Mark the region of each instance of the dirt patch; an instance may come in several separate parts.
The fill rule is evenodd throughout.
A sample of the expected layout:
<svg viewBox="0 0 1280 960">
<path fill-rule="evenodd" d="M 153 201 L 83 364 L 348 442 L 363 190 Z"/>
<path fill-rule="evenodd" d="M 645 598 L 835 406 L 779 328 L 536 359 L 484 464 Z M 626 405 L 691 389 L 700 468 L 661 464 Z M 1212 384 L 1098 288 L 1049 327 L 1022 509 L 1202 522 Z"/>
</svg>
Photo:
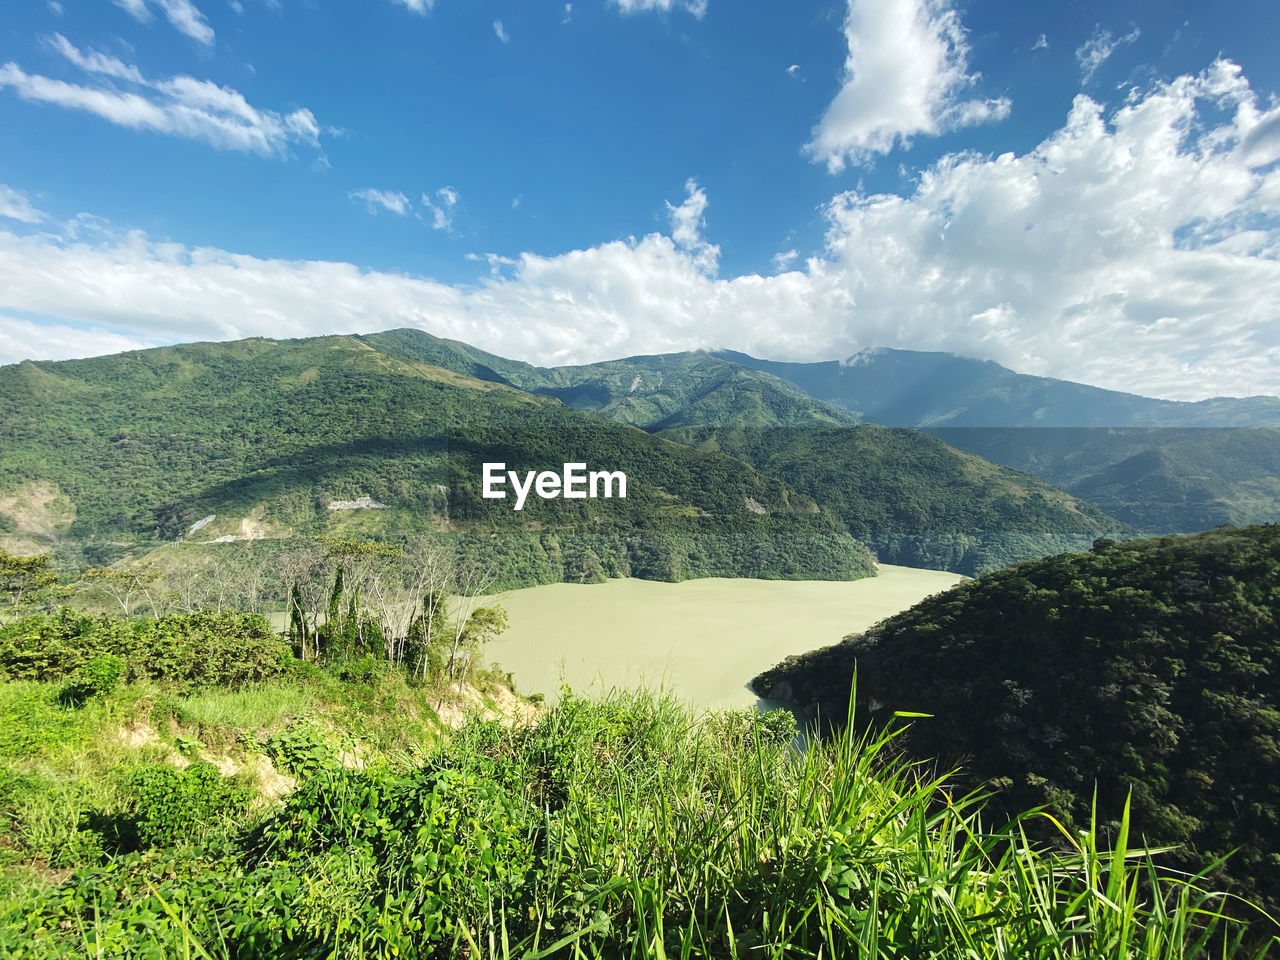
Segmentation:
<svg viewBox="0 0 1280 960">
<path fill-rule="evenodd" d="M 478 714 L 484 719 L 498 719 L 506 725 L 520 725 L 533 722 L 537 718 L 538 709 L 535 705 L 519 698 L 508 688 L 502 687 L 488 693 L 483 693 L 467 683 L 460 692 L 454 687 L 450 692 L 450 698 L 437 705 L 436 712 L 442 724 L 449 729 L 457 729 L 463 725 L 469 715 Z"/>
<path fill-rule="evenodd" d="M 75 506 L 55 485 L 46 481 L 35 481 L 10 490 L 0 496 L 0 512 L 11 521 L 13 536 L 6 538 L 16 551 L 26 548 L 28 552 L 39 552 L 49 543 L 55 542 L 68 530 L 76 515 Z"/>
<path fill-rule="evenodd" d="M 745 497 L 745 503 L 748 510 L 753 513 L 763 515 L 768 513 L 767 509 L 761 504 L 753 498 L 748 496 L 749 497 Z"/>
<path fill-rule="evenodd" d="M 273 801 L 284 795 L 293 791 L 297 785 L 297 779 L 277 771 L 269 758 L 260 755 L 253 758 L 254 773 L 257 781 L 259 795 L 269 801 Z"/>
<path fill-rule="evenodd" d="M 135 749 L 156 745 L 162 742 L 156 731 L 146 724 L 137 723 L 123 726 L 117 732 L 117 739 L 126 746 Z"/>
</svg>

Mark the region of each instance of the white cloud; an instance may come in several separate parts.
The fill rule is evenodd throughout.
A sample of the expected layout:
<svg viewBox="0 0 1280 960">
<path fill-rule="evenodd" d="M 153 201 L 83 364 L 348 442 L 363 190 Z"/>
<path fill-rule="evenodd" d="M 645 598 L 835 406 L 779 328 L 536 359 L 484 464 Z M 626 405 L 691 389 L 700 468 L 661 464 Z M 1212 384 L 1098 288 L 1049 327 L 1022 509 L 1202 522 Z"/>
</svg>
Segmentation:
<svg viewBox="0 0 1280 960">
<path fill-rule="evenodd" d="M 1080 46 L 1074 53 L 1080 65 L 1082 73 L 1082 85 L 1087 84 L 1092 78 L 1097 69 L 1107 60 L 1118 47 L 1134 43 L 1140 37 L 1140 30 L 1136 27 L 1126 36 L 1114 38 L 1111 33 L 1098 25 L 1090 39 Z"/>
<path fill-rule="evenodd" d="M 700 20 L 705 14 L 708 6 L 708 0 L 610 0 L 623 14 L 631 14 L 650 11 L 668 12 L 674 8 L 683 8 Z"/>
<path fill-rule="evenodd" d="M 104 54 L 80 51 L 59 34 L 50 43 L 71 62 L 87 72 L 130 82 L 134 89 L 122 91 L 110 83 L 78 84 L 27 73 L 11 61 L 0 66 L 0 89 L 10 87 L 23 99 L 92 113 L 115 124 L 135 130 L 148 130 L 207 143 L 217 148 L 256 153 L 265 156 L 282 156 L 295 141 L 318 148 L 320 129 L 311 111 L 301 108 L 286 114 L 252 107 L 238 91 L 186 75 L 158 81 L 147 80 L 132 66 Z"/>
<path fill-rule="evenodd" d="M 786 68 L 786 72 L 789 76 L 796 77 L 801 67 L 797 64 L 792 64 Z"/>
<path fill-rule="evenodd" d="M 632 354 L 724 346 L 778 359 L 831 359 L 871 346 L 942 350 L 999 361 L 1018 370 L 1173 398 L 1280 391 L 1280 169 L 1269 161 L 1274 110 L 1261 105 L 1237 67 L 1221 60 L 1198 76 L 1185 76 L 1131 97 L 1111 113 L 1082 94 L 1059 130 L 1024 155 L 951 154 L 922 172 L 914 188 L 900 195 L 845 191 L 827 205 L 827 245 L 821 256 L 786 258 L 786 272 L 725 278 L 706 268 L 705 191 L 691 181 L 679 206 L 669 205 L 670 230 L 553 255 L 475 256 L 490 268 L 473 284 L 453 285 L 334 262 L 273 260 L 153 241 L 140 234 L 110 235 L 90 221 L 72 233 L 0 234 L 0 309 L 148 341 L 300 336 L 415 326 L 511 357 L 542 363 L 584 362 Z M 0 360 L 51 355 L 37 324 L 0 344 Z M 434 208 L 449 203 L 438 191 L 429 198 Z"/>
<path fill-rule="evenodd" d="M 392 0 L 413 12 L 424 15 L 433 7 L 434 0 Z"/>
<path fill-rule="evenodd" d="M 213 45 L 216 36 L 201 11 L 188 0 L 155 0 L 161 7 L 170 23 L 180 32 L 205 45 Z"/>
<path fill-rule="evenodd" d="M 1043 49 L 1049 49 L 1049 44 L 1047 40 L 1047 36 L 1045 33 L 1041 33 L 1038 38 L 1032 46 L 1030 50 L 1035 51 Z"/>
<path fill-rule="evenodd" d="M 83 52 L 70 43 L 62 34 L 56 33 L 46 41 L 56 51 L 73 64 L 86 72 L 106 75 L 141 84 L 144 80 L 137 68 L 111 56 L 93 51 Z"/>
<path fill-rule="evenodd" d="M 572 3 L 565 3 L 563 17 L 560 24 L 566 24 L 572 21 Z"/>
<path fill-rule="evenodd" d="M 62 5 L 58 0 L 48 0 L 48 7 L 56 16 L 62 16 L 64 12 Z"/>
<path fill-rule="evenodd" d="M 376 214 L 380 208 L 402 216 L 408 213 L 412 203 L 405 194 L 397 191 L 387 191 L 371 188 L 349 192 L 349 198 L 364 201 L 367 211 L 371 214 Z"/>
<path fill-rule="evenodd" d="M 705 191 L 698 186 L 697 181 L 691 178 L 686 181 L 686 199 L 678 206 L 673 206 L 667 201 L 666 206 L 671 221 L 671 237 L 677 247 L 691 256 L 700 271 L 710 274 L 715 272 L 720 251 L 718 246 L 707 243 L 702 236 L 702 230 L 705 226 L 704 213 L 709 203 Z"/>
<path fill-rule="evenodd" d="M 146 5 L 146 0 L 115 0 L 115 4 L 124 10 L 140 22 L 144 22 L 149 19 L 151 15 Z"/>
<path fill-rule="evenodd" d="M 0 184 L 0 217 L 6 218 L 32 224 L 40 222 L 46 219 L 45 215 L 33 206 L 26 194 L 4 184 Z"/>
<path fill-rule="evenodd" d="M 164 341 L 113 332 L 97 327 L 84 328 L 63 324 L 40 323 L 0 313 L 0 362 L 15 361 L 38 355 L 40 359 L 57 360 L 89 357 L 163 345 Z"/>
<path fill-rule="evenodd" d="M 777 272 L 785 272 L 796 261 L 799 255 L 797 250 L 791 249 L 786 251 L 782 251 L 774 255 L 772 262 Z"/>
<path fill-rule="evenodd" d="M 459 204 L 460 197 L 456 189 L 450 186 L 445 186 L 437 189 L 434 202 L 432 197 L 425 193 L 421 197 L 421 204 L 431 215 L 431 225 L 433 229 L 441 231 L 451 232 L 455 207 Z"/>
<path fill-rule="evenodd" d="M 505 44 L 509 43 L 510 39 L 500 19 L 493 22 L 493 27 L 495 34 L 500 41 Z"/>
<path fill-rule="evenodd" d="M 943 0 L 850 0 L 844 27 L 848 48 L 842 86 L 815 129 L 806 150 L 815 160 L 825 162 L 832 173 L 842 171 L 847 163 L 862 164 L 899 146 L 908 147 L 913 136 L 938 134 L 967 124 L 1004 119 L 1012 106 L 1007 98 L 962 100 L 962 93 L 976 83 L 978 75 L 967 72 L 968 47 L 958 14 Z"/>
<path fill-rule="evenodd" d="M 215 40 L 215 34 L 203 13 L 189 0 L 149 0 L 159 7 L 171 25 L 180 32 L 206 46 L 212 46 Z M 150 20 L 151 14 L 147 4 L 148 0 L 115 0 L 116 5 L 123 9 L 140 22 Z"/>
</svg>

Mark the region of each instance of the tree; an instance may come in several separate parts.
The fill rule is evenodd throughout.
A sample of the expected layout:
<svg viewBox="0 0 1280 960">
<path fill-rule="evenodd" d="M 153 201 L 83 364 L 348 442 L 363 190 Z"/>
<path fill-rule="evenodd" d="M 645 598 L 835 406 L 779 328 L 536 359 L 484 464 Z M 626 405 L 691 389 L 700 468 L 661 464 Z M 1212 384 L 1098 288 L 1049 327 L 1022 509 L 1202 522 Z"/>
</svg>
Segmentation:
<svg viewBox="0 0 1280 960">
<path fill-rule="evenodd" d="M 151 608 L 153 618 L 159 619 L 159 612 L 150 589 L 160 577 L 158 571 L 148 563 L 137 563 L 121 568 L 92 568 L 81 574 L 81 580 L 88 585 L 89 589 L 105 595 L 119 605 L 125 617 L 131 617 L 139 596 L 143 597 Z"/>
<path fill-rule="evenodd" d="M 462 633 L 461 649 L 463 658 L 457 677 L 460 689 L 480 650 L 490 641 L 505 631 L 510 624 L 506 611 L 500 606 L 476 608 L 465 623 Z M 451 661 L 451 675 L 454 666 Z"/>
<path fill-rule="evenodd" d="M 25 601 L 29 601 L 41 591 L 57 583 L 58 575 L 52 564 L 51 555 L 19 556 L 0 549 L 0 592 L 8 596 L 10 611 L 14 610 Z"/>
</svg>

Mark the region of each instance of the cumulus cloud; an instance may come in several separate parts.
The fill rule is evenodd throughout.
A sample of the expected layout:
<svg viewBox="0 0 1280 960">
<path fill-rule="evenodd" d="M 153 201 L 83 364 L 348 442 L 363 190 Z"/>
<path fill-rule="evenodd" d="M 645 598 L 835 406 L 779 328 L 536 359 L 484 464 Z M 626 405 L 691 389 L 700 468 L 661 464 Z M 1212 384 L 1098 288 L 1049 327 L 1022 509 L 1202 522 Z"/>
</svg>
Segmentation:
<svg viewBox="0 0 1280 960">
<path fill-rule="evenodd" d="M 81 51 L 57 33 L 49 44 L 70 62 L 91 76 L 90 82 L 78 84 L 26 72 L 12 61 L 0 66 L 0 89 L 10 88 L 25 100 L 88 112 L 125 128 L 151 131 L 204 142 L 216 148 L 256 153 L 265 156 L 283 156 L 293 142 L 318 147 L 320 130 L 312 111 L 301 108 L 285 114 L 253 107 L 234 89 L 184 75 L 157 81 L 147 80 L 135 67 L 101 53 Z M 109 80 L 125 81 L 129 89 L 120 89 Z"/>
<path fill-rule="evenodd" d="M 4 184 L 0 184 L 0 217 L 6 218 L 26 223 L 37 223 L 46 219 L 45 215 L 32 205 L 26 194 Z"/>
<path fill-rule="evenodd" d="M 82 358 L 163 345 L 164 341 L 117 333 L 97 327 L 83 328 L 65 324 L 38 323 L 0 312 L 0 362 L 6 362 L 3 358 L 21 359 L 34 356 L 33 346 L 39 344 L 39 358 L 53 360 Z"/>
<path fill-rule="evenodd" d="M 493 22 L 493 27 L 495 34 L 500 41 L 505 44 L 509 43 L 510 39 L 500 19 Z"/>
<path fill-rule="evenodd" d="M 702 231 L 705 226 L 704 213 L 708 205 L 708 199 L 704 190 L 700 188 L 695 179 L 689 178 L 685 185 L 687 196 L 678 207 L 666 202 L 671 224 L 671 237 L 677 247 L 689 255 L 700 271 L 714 274 L 720 252 L 719 247 L 706 242 L 702 236 Z"/>
<path fill-rule="evenodd" d="M 1092 78 L 1097 69 L 1111 56 L 1118 47 L 1134 43 L 1140 37 L 1140 31 L 1136 26 L 1129 34 L 1115 39 L 1110 31 L 1102 29 L 1099 24 L 1090 39 L 1080 46 L 1075 52 L 1076 59 L 1080 65 L 1082 74 L 1082 85 L 1087 84 Z"/>
<path fill-rule="evenodd" d="M 1280 170 L 1272 157 L 1274 109 L 1260 103 L 1236 65 L 1220 60 L 1208 69 L 1134 94 L 1111 112 L 1080 94 L 1061 127 L 1023 155 L 950 154 L 923 171 L 912 188 L 900 194 L 840 193 L 826 207 L 826 248 L 804 261 L 787 253 L 777 275 L 718 276 L 704 236 L 705 192 L 691 180 L 681 203 L 668 206 L 669 230 L 553 255 L 475 256 L 490 268 L 471 284 L 454 285 L 333 262 L 276 260 L 154 241 L 141 234 L 0 232 L 0 309 L 148 341 L 300 336 L 415 326 L 505 355 L 540 363 L 584 362 L 639 353 L 719 347 L 790 360 L 832 359 L 872 346 L 943 350 L 997 361 L 1018 370 L 1177 399 L 1280 391 Z M 51 355 L 37 324 L 10 334 L 0 359 Z"/>
<path fill-rule="evenodd" d="M 204 15 L 190 0 L 151 0 L 163 13 L 172 26 L 180 32 L 206 46 L 212 46 L 215 40 L 215 34 Z M 116 4 L 142 23 L 152 18 L 146 0 L 116 0 Z"/>
<path fill-rule="evenodd" d="M 708 7 L 708 0 L 608 0 L 624 14 L 630 14 L 648 11 L 668 12 L 674 8 L 683 8 L 699 19 L 704 16 Z"/>
<path fill-rule="evenodd" d="M 360 190 L 351 191 L 348 196 L 354 200 L 360 200 L 364 202 L 369 213 L 374 215 L 381 209 L 403 216 L 408 213 L 412 203 L 405 194 L 397 191 L 388 191 L 370 188 Z"/>
<path fill-rule="evenodd" d="M 1045 49 L 1049 49 L 1049 45 L 1046 33 L 1041 33 L 1030 49 L 1034 51 Z"/>
<path fill-rule="evenodd" d="M 392 0 L 417 14 L 425 15 L 433 6 L 434 0 Z"/>
<path fill-rule="evenodd" d="M 806 150 L 815 161 L 824 162 L 832 173 L 842 171 L 847 163 L 862 164 L 899 146 L 907 147 L 915 135 L 933 135 L 971 124 L 1001 120 L 1009 114 L 1012 103 L 1006 98 L 964 99 L 962 94 L 976 83 L 980 75 L 967 71 L 968 47 L 958 13 L 944 0 L 850 0 L 844 28 L 848 49 L 841 89 L 823 115 Z"/>
</svg>

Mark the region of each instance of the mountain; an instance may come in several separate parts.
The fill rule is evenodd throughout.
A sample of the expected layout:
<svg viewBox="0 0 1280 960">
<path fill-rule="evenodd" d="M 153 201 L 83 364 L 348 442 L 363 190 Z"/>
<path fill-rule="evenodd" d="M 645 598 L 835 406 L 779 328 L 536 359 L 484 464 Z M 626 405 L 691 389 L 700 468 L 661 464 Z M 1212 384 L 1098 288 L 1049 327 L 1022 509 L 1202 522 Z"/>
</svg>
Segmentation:
<svg viewBox="0 0 1280 960">
<path fill-rule="evenodd" d="M 1089 546 L 1096 537 L 1134 534 L 1133 530 L 1078 499 L 1030 475 L 1013 471 L 956 449 L 919 431 L 871 425 L 825 428 L 728 429 L 707 427 L 666 430 L 661 435 L 706 451 L 722 452 L 744 461 L 831 508 L 856 538 L 872 547 L 882 562 L 945 569 L 972 576 L 1020 560 Z"/>
<path fill-rule="evenodd" d="M 856 412 L 867 421 L 923 429 L 953 446 L 1059 486 L 1110 515 L 1151 534 L 1201 531 L 1223 523 L 1253 523 L 1280 520 L 1280 442 L 1280 397 L 1217 398 L 1196 402 L 1160 400 L 1063 381 L 1015 373 L 997 364 L 945 354 L 895 350 L 867 350 L 839 363 L 779 363 L 730 352 L 717 353 L 722 358 L 790 380 L 818 399 Z"/>
<path fill-rule="evenodd" d="M 1151 534 L 1190 533 L 1225 524 L 1243 525 L 1280 520 L 1280 428 L 1132 428 L 1110 429 L 1066 428 L 938 428 L 929 433 L 958 448 L 1039 477 L 1096 506 L 1104 512 Z"/>
<path fill-rule="evenodd" d="M 590 411 L 651 432 L 667 428 L 706 425 L 745 427 L 813 425 L 823 426 L 857 422 L 857 418 L 846 410 L 816 401 L 796 385 L 767 373 L 755 371 L 704 352 L 643 356 L 586 365 L 542 368 L 492 355 L 463 343 L 437 338 L 418 330 L 401 329 L 358 338 L 383 353 L 409 361 L 434 364 L 482 380 L 501 383 L 536 395 L 552 397 L 576 409 Z"/>
<path fill-rule="evenodd" d="M 717 357 L 788 380 L 819 400 L 858 413 L 863 419 L 894 426 L 922 428 L 951 427 L 1229 427 L 1280 426 L 1280 397 L 1216 398 L 1195 402 L 1161 400 L 1055 379 L 1016 373 L 998 364 L 944 353 L 870 348 L 842 361 L 791 363 L 762 360 L 734 351 L 718 351 Z"/>
<path fill-rule="evenodd" d="M 189 344 L 77 361 L 25 363 L 0 368 L 0 431 L 8 439 L 0 450 L 0 536 L 35 549 L 59 546 L 92 563 L 175 539 L 206 541 L 241 539 L 286 540 L 317 535 L 394 537 L 427 530 L 455 534 L 459 552 L 501 568 L 500 586 L 625 574 L 664 580 L 711 575 L 849 579 L 872 572 L 869 556 L 826 508 L 725 455 L 703 453 L 501 383 L 384 352 L 359 337 L 334 336 L 303 340 Z M 627 498 L 544 499 L 532 495 L 519 513 L 511 501 L 481 497 L 481 463 L 504 462 L 512 471 L 553 470 L 576 460 L 591 469 L 626 472 Z"/>
<path fill-rule="evenodd" d="M 995 787 L 994 808 L 1012 812 L 1043 804 L 1068 825 L 1087 823 L 1095 795 L 1100 818 L 1117 818 L 1132 797 L 1135 843 L 1178 847 L 1163 860 L 1195 868 L 1240 848 L 1206 883 L 1223 883 L 1275 910 L 1280 904 L 1280 644 L 1280 526 L 1268 525 L 1114 544 L 1101 541 L 1092 552 L 1029 561 L 959 585 L 834 646 L 785 662 L 753 680 L 754 690 L 829 720 L 846 718 L 855 669 L 858 723 L 876 726 L 894 722 L 894 710 L 917 715 L 899 741 L 910 756 L 960 766 L 959 783 Z"/>
</svg>

